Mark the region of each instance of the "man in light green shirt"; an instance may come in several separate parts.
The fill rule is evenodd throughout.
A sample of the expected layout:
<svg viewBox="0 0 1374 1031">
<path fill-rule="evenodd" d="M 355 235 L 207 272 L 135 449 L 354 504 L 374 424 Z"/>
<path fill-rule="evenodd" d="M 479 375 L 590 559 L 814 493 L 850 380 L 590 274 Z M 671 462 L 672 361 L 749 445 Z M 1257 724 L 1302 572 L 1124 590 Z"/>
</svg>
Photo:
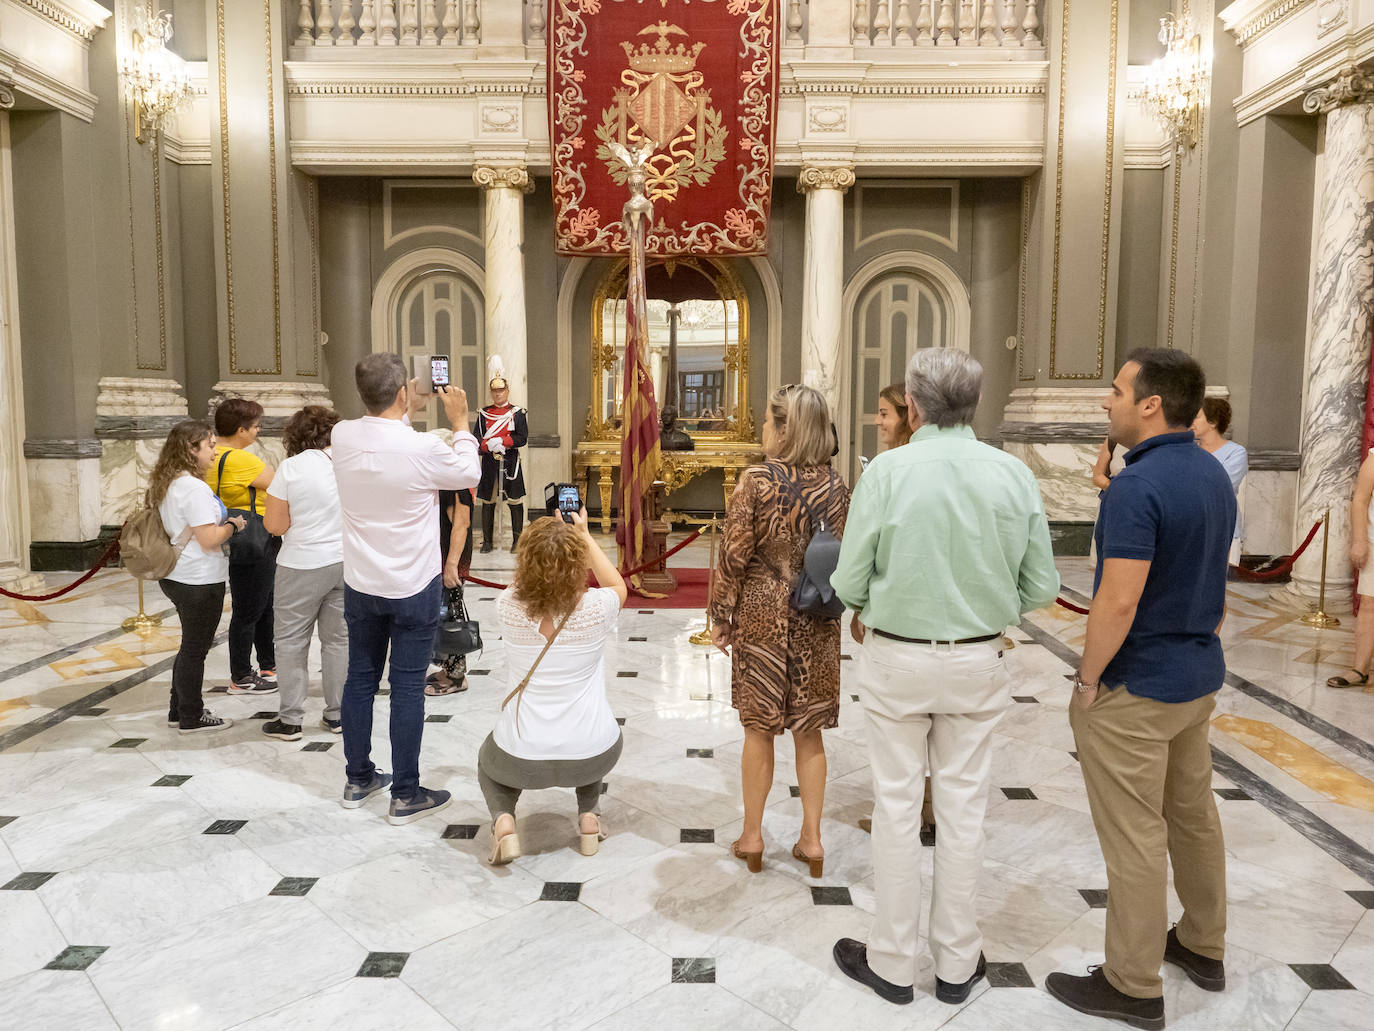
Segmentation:
<svg viewBox="0 0 1374 1031">
<path fill-rule="evenodd" d="M 976 917 L 977 881 L 983 858 L 982 823 L 989 786 L 992 730 L 1012 698 L 1000 641 L 1007 626 L 1054 599 L 1060 586 L 1036 477 L 1018 459 L 977 441 L 970 426 L 981 392 L 982 366 L 963 351 L 925 348 L 912 357 L 906 376 L 907 407 L 915 434 L 909 443 L 879 455 L 869 464 L 852 495 L 839 560 L 830 581 L 838 596 L 856 613 L 853 629 L 860 646 L 857 686 L 865 713 L 875 800 L 872 828 L 876 898 L 875 920 L 868 944 L 843 937 L 834 946 L 834 960 L 846 974 L 892 1003 L 912 1002 L 921 894 L 919 829 L 924 780 L 929 771 L 938 828 L 928 936 L 936 970 L 936 998 L 955 1005 L 964 1001 L 986 969 Z"/>
</svg>

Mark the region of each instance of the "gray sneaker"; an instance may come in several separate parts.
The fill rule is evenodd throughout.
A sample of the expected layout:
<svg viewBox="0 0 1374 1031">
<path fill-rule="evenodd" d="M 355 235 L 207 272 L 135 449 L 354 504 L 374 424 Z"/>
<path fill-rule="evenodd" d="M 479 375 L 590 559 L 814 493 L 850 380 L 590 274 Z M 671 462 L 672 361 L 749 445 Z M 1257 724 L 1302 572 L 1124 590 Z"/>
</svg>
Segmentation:
<svg viewBox="0 0 1374 1031">
<path fill-rule="evenodd" d="M 393 797 L 390 804 L 388 822 L 394 825 L 399 825 L 409 823 L 441 810 L 450 804 L 451 794 L 446 790 L 419 788 L 411 799 L 404 801 Z"/>
<path fill-rule="evenodd" d="M 341 804 L 344 808 L 351 809 L 362 807 L 367 798 L 389 786 L 392 780 L 391 775 L 376 771 L 370 782 L 363 784 L 356 784 L 350 781 L 346 783 Z"/>
</svg>

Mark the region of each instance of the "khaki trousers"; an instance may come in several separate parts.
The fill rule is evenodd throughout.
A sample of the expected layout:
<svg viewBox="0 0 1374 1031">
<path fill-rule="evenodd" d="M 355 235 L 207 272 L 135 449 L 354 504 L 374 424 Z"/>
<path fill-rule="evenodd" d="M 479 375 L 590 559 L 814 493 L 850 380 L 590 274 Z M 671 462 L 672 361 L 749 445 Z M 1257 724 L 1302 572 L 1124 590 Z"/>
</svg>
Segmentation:
<svg viewBox="0 0 1374 1031">
<path fill-rule="evenodd" d="M 1107 868 L 1108 890 L 1104 974 L 1118 990 L 1137 999 L 1162 996 L 1161 968 L 1168 930 L 1166 861 L 1172 863 L 1176 893 L 1185 910 L 1177 928 L 1180 942 L 1187 948 L 1211 959 L 1223 959 L 1226 922 L 1225 854 L 1223 836 L 1212 790 L 1212 765 L 1208 734 L 1215 695 L 1176 705 L 1131 695 L 1123 688 L 1101 691 L 1088 709 L 1071 701 L 1070 717 L 1093 820 Z"/>
</svg>

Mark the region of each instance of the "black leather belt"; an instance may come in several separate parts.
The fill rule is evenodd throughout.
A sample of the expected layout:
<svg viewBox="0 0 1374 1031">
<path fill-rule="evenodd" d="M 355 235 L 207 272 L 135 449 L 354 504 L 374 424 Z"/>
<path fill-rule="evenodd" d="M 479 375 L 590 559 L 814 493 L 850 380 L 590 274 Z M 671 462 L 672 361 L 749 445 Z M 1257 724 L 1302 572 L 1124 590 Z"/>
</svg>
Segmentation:
<svg viewBox="0 0 1374 1031">
<path fill-rule="evenodd" d="M 969 638 L 954 640 L 937 640 L 910 638 L 873 628 L 873 632 L 880 636 L 905 643 L 928 645 L 942 644 L 957 645 L 980 643 L 996 640 L 1003 637 L 1003 633 L 996 633 Z"/>
</svg>

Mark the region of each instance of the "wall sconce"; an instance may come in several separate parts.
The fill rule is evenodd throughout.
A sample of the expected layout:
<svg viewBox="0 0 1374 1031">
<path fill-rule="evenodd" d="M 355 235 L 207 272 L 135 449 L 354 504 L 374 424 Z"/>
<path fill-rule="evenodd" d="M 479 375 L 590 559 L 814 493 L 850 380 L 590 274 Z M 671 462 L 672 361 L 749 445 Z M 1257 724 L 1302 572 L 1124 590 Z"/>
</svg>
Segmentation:
<svg viewBox="0 0 1374 1031">
<path fill-rule="evenodd" d="M 168 116 L 184 103 L 191 94 L 184 61 L 165 46 L 172 36 L 172 13 L 161 10 L 155 17 L 149 18 L 140 11 L 132 35 L 131 48 L 121 61 L 121 69 L 133 100 L 136 140 L 145 143 L 145 134 L 158 132 Z"/>
<path fill-rule="evenodd" d="M 1163 17 L 1158 38 L 1165 46 L 1165 53 L 1149 65 L 1140 97 L 1168 137 L 1173 139 L 1177 148 L 1193 148 L 1198 144 L 1200 135 L 1200 115 L 1208 79 L 1208 70 L 1201 51 L 1201 37 L 1193 31 L 1190 21 L 1177 19 L 1171 14 Z"/>
</svg>

